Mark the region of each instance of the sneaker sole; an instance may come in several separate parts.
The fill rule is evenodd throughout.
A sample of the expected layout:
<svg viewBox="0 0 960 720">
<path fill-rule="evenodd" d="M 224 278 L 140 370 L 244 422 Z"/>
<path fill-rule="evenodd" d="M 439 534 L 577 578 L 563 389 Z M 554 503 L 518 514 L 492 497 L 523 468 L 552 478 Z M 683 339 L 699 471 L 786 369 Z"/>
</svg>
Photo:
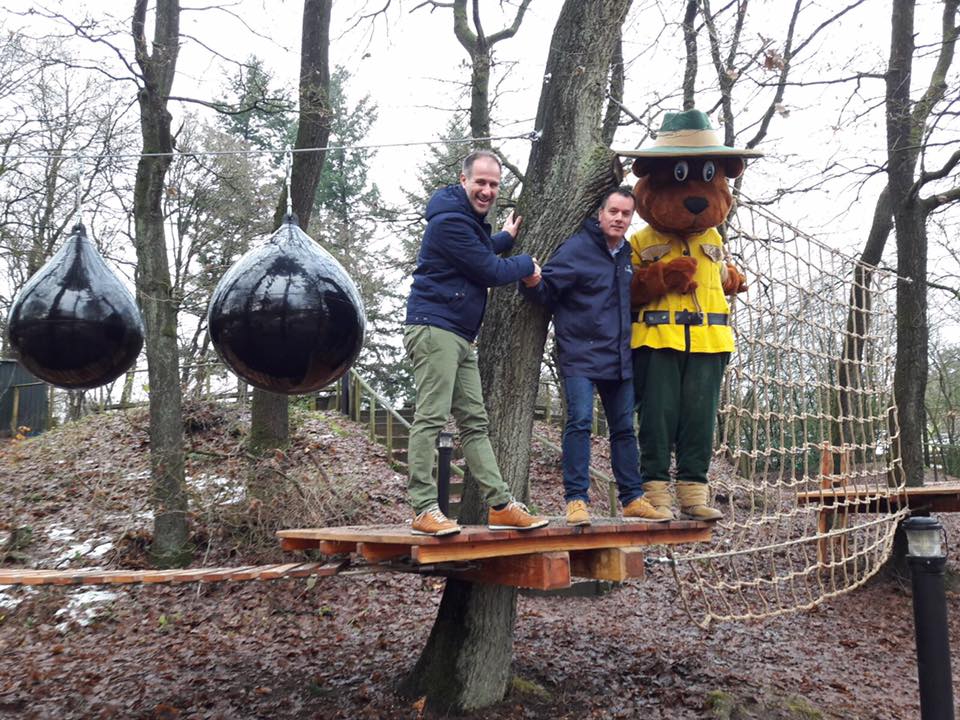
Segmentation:
<svg viewBox="0 0 960 720">
<path fill-rule="evenodd" d="M 418 530 L 410 530 L 411 534 L 432 537 L 440 537 L 461 533 L 461 528 L 452 528 L 454 529 L 443 530 L 432 533 Z"/>
<path fill-rule="evenodd" d="M 541 522 L 527 526 L 503 525 L 488 525 L 488 529 L 493 530 L 518 530 L 523 531 L 541 528 L 549 524 L 550 520 L 545 520 Z"/>
</svg>

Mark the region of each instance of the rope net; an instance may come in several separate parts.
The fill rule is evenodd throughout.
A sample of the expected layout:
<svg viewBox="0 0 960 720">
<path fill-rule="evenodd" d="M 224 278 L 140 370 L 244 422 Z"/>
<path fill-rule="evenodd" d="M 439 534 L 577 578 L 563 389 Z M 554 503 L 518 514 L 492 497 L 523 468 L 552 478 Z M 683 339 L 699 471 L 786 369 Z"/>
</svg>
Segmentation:
<svg viewBox="0 0 960 720">
<path fill-rule="evenodd" d="M 675 575 L 686 610 L 699 623 L 754 619 L 811 608 L 824 600 L 860 586 L 879 569 L 890 554 L 897 522 L 907 511 L 882 502 L 905 488 L 905 477 L 898 458 L 899 433 L 893 395 L 896 274 L 864 264 L 821 243 L 759 207 L 742 206 L 728 228 L 728 246 L 736 264 L 746 270 L 749 290 L 731 300 L 737 351 L 732 355 L 722 391 L 710 483 L 716 505 L 724 514 L 709 545 L 697 545 L 673 554 Z"/>
</svg>

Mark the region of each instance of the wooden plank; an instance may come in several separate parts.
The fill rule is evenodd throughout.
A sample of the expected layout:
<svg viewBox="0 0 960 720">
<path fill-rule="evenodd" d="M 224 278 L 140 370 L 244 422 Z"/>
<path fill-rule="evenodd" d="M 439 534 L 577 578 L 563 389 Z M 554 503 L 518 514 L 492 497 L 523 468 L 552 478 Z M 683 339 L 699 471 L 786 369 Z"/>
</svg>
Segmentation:
<svg viewBox="0 0 960 720">
<path fill-rule="evenodd" d="M 641 534 L 648 532 L 710 528 L 711 524 L 697 521 L 679 520 L 666 523 L 653 523 L 601 518 L 595 518 L 591 526 L 574 528 L 567 526 L 562 518 L 553 518 L 550 526 L 528 531 L 512 530 L 491 530 L 485 526 L 473 525 L 463 526 L 460 534 L 442 537 L 412 535 L 409 525 L 354 526 L 281 530 L 276 534 L 283 540 L 320 540 L 344 542 L 396 543 L 406 545 L 444 545 L 494 540 L 498 541 L 548 536 L 553 537 L 576 535 L 604 535 L 612 533 Z"/>
<path fill-rule="evenodd" d="M 316 539 L 293 537 L 281 537 L 281 549 L 288 551 L 293 551 L 311 549 L 315 549 L 319 547 L 320 541 Z"/>
<path fill-rule="evenodd" d="M 646 551 L 642 548 L 621 548 L 617 547 L 582 551 L 570 551 L 570 558 L 571 574 L 578 577 L 621 582 L 631 578 L 643 578 L 645 573 L 645 566 L 644 562 Z"/>
<path fill-rule="evenodd" d="M 322 554 L 327 555 L 348 554 L 357 552 L 357 543 L 353 542 L 324 540 L 319 543 L 319 549 Z"/>
<path fill-rule="evenodd" d="M 411 553 L 411 547 L 407 545 L 403 545 L 392 543 L 380 543 L 364 542 L 357 544 L 359 554 L 369 562 L 378 562 L 395 559 L 403 557 L 409 557 Z"/>
<path fill-rule="evenodd" d="M 335 561 L 329 562 L 322 564 L 307 564 L 300 568 L 290 571 L 286 577 L 305 577 L 314 576 L 323 577 L 335 575 L 345 568 L 350 566 L 350 559 L 342 559 Z"/>
<path fill-rule="evenodd" d="M 569 555 L 565 552 L 549 552 L 488 559 L 480 562 L 478 567 L 460 571 L 443 572 L 447 576 L 476 582 L 546 590 L 569 587 L 571 572 Z"/>
<path fill-rule="evenodd" d="M 266 566 L 261 566 L 260 570 L 255 579 L 260 580 L 271 580 L 286 576 L 286 573 L 300 566 L 301 562 Z M 242 579 L 236 573 L 229 579 L 234 580 Z"/>
<path fill-rule="evenodd" d="M 116 571 L 103 571 L 84 574 L 81 580 L 82 584 L 87 585 L 116 584 L 133 584 L 142 582 L 142 577 L 143 571 L 129 570 L 120 570 Z"/>
<path fill-rule="evenodd" d="M 467 542 L 440 546 L 430 545 L 420 545 L 412 547 L 411 557 L 416 563 L 452 562 L 544 552 L 579 550 L 613 547 L 628 547 L 661 544 L 672 544 L 710 541 L 712 534 L 711 526 L 700 528 L 659 532 L 588 534 L 560 536 L 530 537 L 519 539 L 509 539 L 497 542 Z"/>
</svg>

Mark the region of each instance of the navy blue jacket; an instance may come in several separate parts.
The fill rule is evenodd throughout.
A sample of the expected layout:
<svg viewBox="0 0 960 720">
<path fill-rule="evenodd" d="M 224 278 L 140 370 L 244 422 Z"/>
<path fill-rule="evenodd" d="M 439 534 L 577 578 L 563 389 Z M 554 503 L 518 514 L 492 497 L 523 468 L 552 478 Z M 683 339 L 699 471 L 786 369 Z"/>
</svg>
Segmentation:
<svg viewBox="0 0 960 720">
<path fill-rule="evenodd" d="M 542 281 L 533 289 L 520 284 L 520 291 L 529 300 L 549 307 L 553 312 L 553 320 L 561 375 L 565 377 L 585 377 L 595 380 L 624 380 L 632 377 L 630 284 L 632 276 L 631 247 L 626 241 L 613 256 L 597 220 L 589 217 L 578 232 L 563 242 L 542 269 Z"/>
<path fill-rule="evenodd" d="M 509 250 L 513 244 L 512 236 L 504 231 L 491 236 L 491 226 L 473 211 L 463 187 L 457 184 L 436 191 L 427 204 L 426 215 L 428 222 L 422 241 L 407 303 L 406 325 L 429 325 L 448 330 L 472 342 L 478 334 L 485 310 L 488 288 L 510 284 L 533 273 L 533 260 L 526 254 L 501 259 L 498 254 Z"/>
</svg>

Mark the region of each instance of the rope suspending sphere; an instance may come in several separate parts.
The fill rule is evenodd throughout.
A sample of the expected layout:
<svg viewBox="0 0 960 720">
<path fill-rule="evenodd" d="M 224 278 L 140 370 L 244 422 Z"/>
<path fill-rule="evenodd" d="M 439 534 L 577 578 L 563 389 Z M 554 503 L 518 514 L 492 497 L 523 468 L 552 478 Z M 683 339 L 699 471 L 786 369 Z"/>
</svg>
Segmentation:
<svg viewBox="0 0 960 720">
<path fill-rule="evenodd" d="M 12 304 L 8 321 L 8 335 L 13 352 L 23 366 L 39 378 L 55 386 L 72 389 L 87 389 L 106 384 L 120 376 L 135 363 L 144 342 L 143 322 L 132 295 L 107 265 L 87 236 L 84 226 L 78 223 L 62 247 L 23 287 Z"/>
<path fill-rule="evenodd" d="M 213 344 L 224 361 L 236 374 L 258 388 L 279 394 L 302 394 L 317 390 L 340 378 L 357 358 L 363 343 L 366 323 L 363 305 L 357 288 L 340 263 L 300 229 L 295 215 L 287 215 L 283 224 L 264 244 L 245 253 L 223 276 L 212 294 L 208 311 L 208 327 Z"/>
</svg>

